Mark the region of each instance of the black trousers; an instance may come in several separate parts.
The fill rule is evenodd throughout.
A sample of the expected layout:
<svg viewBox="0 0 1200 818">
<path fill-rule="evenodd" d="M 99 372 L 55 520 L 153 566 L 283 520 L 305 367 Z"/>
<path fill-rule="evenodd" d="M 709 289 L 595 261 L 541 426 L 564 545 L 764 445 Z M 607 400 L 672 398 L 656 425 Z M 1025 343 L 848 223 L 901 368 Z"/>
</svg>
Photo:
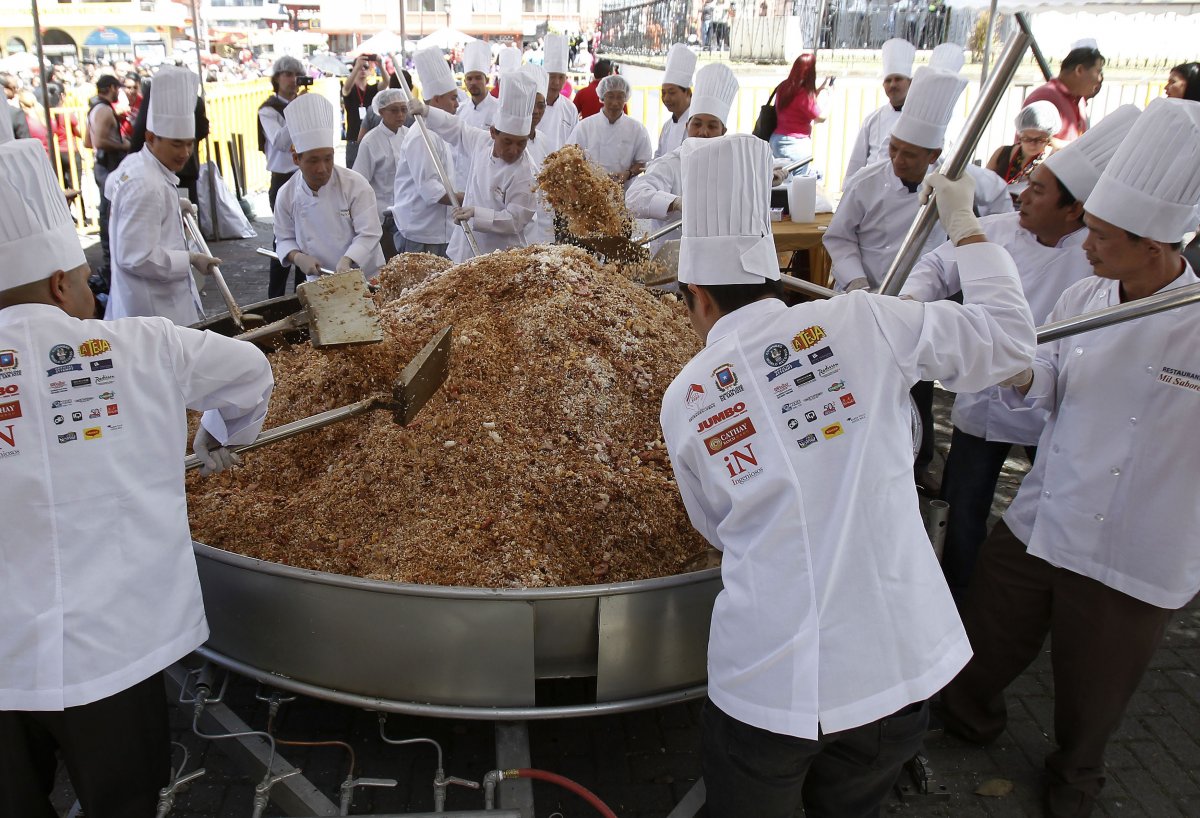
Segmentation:
<svg viewBox="0 0 1200 818">
<path fill-rule="evenodd" d="M 271 260 L 269 269 L 268 298 L 276 298 L 286 294 L 289 267 L 277 260 Z M 278 190 L 294 175 L 295 171 L 291 173 L 271 173 L 271 182 L 268 193 L 270 206 L 273 214 Z M 303 279 L 302 273 L 296 268 L 294 276 L 293 291 Z"/>
<path fill-rule="evenodd" d="M 744 723 L 728 715 L 707 700 L 702 716 L 702 770 L 706 788 L 708 818 L 792 818 L 802 804 L 807 818 L 876 818 L 904 763 L 919 751 L 928 725 L 928 702 L 913 703 L 892 715 L 862 726 L 809 740 L 771 732 Z"/>
<path fill-rule="evenodd" d="M 56 751 L 61 754 L 74 789 L 84 811 L 89 818 L 153 818 L 159 791 L 170 782 L 170 741 L 165 687 L 160 673 L 155 675 L 113 696 L 63 711 L 0 711 L 0 816 L 7 818 L 58 818 L 49 797 L 54 785 L 57 764 Z"/>
</svg>

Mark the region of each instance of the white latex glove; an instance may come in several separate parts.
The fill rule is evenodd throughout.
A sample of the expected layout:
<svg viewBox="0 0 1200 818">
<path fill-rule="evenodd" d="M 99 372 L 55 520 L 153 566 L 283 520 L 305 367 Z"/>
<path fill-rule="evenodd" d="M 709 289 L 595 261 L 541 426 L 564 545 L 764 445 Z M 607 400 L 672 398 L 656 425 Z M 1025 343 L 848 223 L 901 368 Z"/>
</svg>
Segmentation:
<svg viewBox="0 0 1200 818">
<path fill-rule="evenodd" d="M 313 256 L 300 252 L 296 252 L 291 255 L 291 264 L 295 266 L 304 274 L 309 277 L 316 277 L 321 274 L 319 261 Z"/>
<path fill-rule="evenodd" d="M 783 167 L 778 167 L 773 169 L 772 174 L 772 181 L 771 183 L 772 187 L 777 187 L 783 184 L 783 183 L 788 176 L 784 171 Z"/>
<path fill-rule="evenodd" d="M 191 215 L 194 219 L 199 215 L 195 204 L 185 197 L 179 197 L 179 202 L 181 214 L 185 217 Z"/>
<path fill-rule="evenodd" d="M 1012 387 L 1022 391 L 1024 393 L 1028 391 L 1028 387 L 1031 385 L 1034 375 L 1034 371 L 1030 368 L 1026 368 L 1019 373 L 1011 377 L 1000 382 L 998 385 L 1002 387 Z"/>
<path fill-rule="evenodd" d="M 421 99 L 414 97 L 407 104 L 408 113 L 417 116 L 426 116 L 428 111 L 428 106 Z"/>
<path fill-rule="evenodd" d="M 189 253 L 189 262 L 191 267 L 201 275 L 211 275 L 215 267 L 221 264 L 221 259 L 209 256 L 202 253 L 194 253 Z"/>
<path fill-rule="evenodd" d="M 681 212 L 682 208 L 682 198 L 677 196 L 671 203 L 668 207 L 667 212 Z"/>
<path fill-rule="evenodd" d="M 193 452 L 201 459 L 200 474 L 204 476 L 218 474 L 235 465 L 240 465 L 241 459 L 236 453 L 218 443 L 201 424 L 196 434 L 193 443 Z"/>
<path fill-rule="evenodd" d="M 845 288 L 846 293 L 858 290 L 865 290 L 870 289 L 871 285 L 869 279 L 866 277 L 860 277 L 850 281 Z"/>
<path fill-rule="evenodd" d="M 453 210 L 451 214 L 453 221 L 460 224 L 473 218 L 474 214 L 474 207 L 460 207 Z"/>
<path fill-rule="evenodd" d="M 335 272 L 340 273 L 345 272 L 358 267 L 357 263 L 353 259 L 348 256 L 342 256 L 335 269 Z"/>
<path fill-rule="evenodd" d="M 935 194 L 935 200 L 940 220 L 950 239 L 956 244 L 967 237 L 985 235 L 973 211 L 975 182 L 972 177 L 965 173 L 958 180 L 951 180 L 940 173 L 933 173 L 927 177 L 920 195 L 921 204 L 926 203 L 931 193 Z"/>
</svg>

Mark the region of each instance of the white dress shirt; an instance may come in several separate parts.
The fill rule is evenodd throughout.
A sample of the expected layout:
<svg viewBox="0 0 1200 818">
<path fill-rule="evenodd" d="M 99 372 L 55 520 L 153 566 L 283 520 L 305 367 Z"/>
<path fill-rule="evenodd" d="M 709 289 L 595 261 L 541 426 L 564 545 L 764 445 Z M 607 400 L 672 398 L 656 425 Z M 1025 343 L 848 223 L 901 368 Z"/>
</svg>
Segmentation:
<svg viewBox="0 0 1200 818">
<path fill-rule="evenodd" d="M 808 739 L 866 724 L 934 694 L 964 666 L 972 652 L 920 517 L 913 481 L 909 389 L 916 381 L 938 379 L 955 389 L 976 390 L 1020 371 L 1032 358 L 1035 333 L 1010 258 L 996 245 L 972 244 L 958 249 L 967 304 L 914 302 L 864 293 L 787 308 L 775 298 L 755 302 L 717 320 L 704 348 L 666 389 L 660 420 L 682 498 L 695 528 L 722 553 L 722 588 L 713 610 L 709 648 L 709 696 L 727 715 L 758 728 Z"/>
<path fill-rule="evenodd" d="M 265 150 L 266 166 L 268 172 L 290 174 L 297 169 L 291 156 L 291 138 L 283 114 L 268 107 L 261 107 L 258 112 L 258 119 L 266 138 Z"/>
<path fill-rule="evenodd" d="M 179 325 L 191 325 L 204 317 L 198 290 L 192 276 L 180 207 L 179 178 L 155 158 L 147 145 L 142 150 L 128 155 L 106 180 L 105 194 L 111 203 L 110 221 L 111 279 L 105 318 L 113 319 L 131 316 L 162 316 Z"/>
<path fill-rule="evenodd" d="M 379 243 L 382 231 L 374 192 L 367 180 L 353 170 L 335 166 L 329 182 L 315 192 L 306 184 L 302 173 L 296 173 L 278 192 L 274 214 L 274 229 L 277 255 L 283 260 L 294 250 L 316 257 L 322 267 L 333 270 L 344 255 L 354 260 L 368 279 L 385 263 Z"/>
<path fill-rule="evenodd" d="M 1034 365 L 1035 378 L 1025 400 L 1015 389 L 1004 390 L 1012 406 L 1051 410 L 1039 443 L 1038 457 L 1003 519 L 1034 556 L 1097 581 L 1144 602 L 1167 609 L 1181 608 L 1200 590 L 1200 550 L 1195 543 L 1200 526 L 1200 505 L 1196 499 L 1196 465 L 1200 460 L 1200 438 L 1194 431 L 1200 412 L 1200 325 L 1193 307 L 1184 307 L 1040 345 Z M 1119 283 L 1094 276 L 1067 289 L 1048 318 L 1053 321 L 1120 304 Z M 1197 276 L 1188 266 L 1164 291 L 1197 283 Z"/>
<path fill-rule="evenodd" d="M 467 183 L 462 206 L 475 209 L 470 222 L 481 254 L 526 245 L 525 230 L 532 221 L 537 206 L 533 190 L 532 163 L 523 155 L 511 164 L 492 155 L 494 142 L 489 132 L 467 126 L 460 120 L 438 109 L 429 109 L 427 120 L 430 129 L 443 138 L 466 169 Z M 449 241 L 448 257 L 457 264 L 474 257 L 463 230 L 455 229 Z"/>
<path fill-rule="evenodd" d="M 832 272 L 837 290 L 842 290 L 855 279 L 866 276 L 873 289 L 879 286 L 914 219 L 919 206 L 919 194 L 908 190 L 896 175 L 890 162 L 881 162 L 864 168 L 849 181 L 822 241 L 832 261 Z M 923 252 L 927 252 L 946 240 L 946 234 L 939 225 L 934 227 L 925 243 Z"/>
<path fill-rule="evenodd" d="M 560 94 L 552 105 L 548 103 L 542 119 L 536 128 L 539 132 L 550 135 L 559 146 L 566 144 L 572 132 L 580 120 L 578 110 L 573 102 Z"/>
<path fill-rule="evenodd" d="M 843 179 L 847 180 L 864 167 L 889 158 L 888 153 L 890 138 L 901 112 L 893 108 L 889 102 L 871 113 L 864 119 L 854 143 Z"/>
<path fill-rule="evenodd" d="M 988 240 L 1005 248 L 1014 260 L 1035 324 L 1043 324 L 1065 289 L 1076 282 L 1092 277 L 1092 269 L 1082 248 L 1087 229 L 1081 228 L 1064 237 L 1053 247 L 1041 244 L 1034 234 L 1019 225 L 1020 213 L 1011 213 L 984 217 L 980 221 Z M 969 434 L 994 442 L 1004 442 L 1029 446 L 1036 444 L 1044 426 L 1047 412 L 1043 410 L 1013 412 L 1005 401 L 1000 387 L 993 386 L 979 392 L 960 393 L 956 396 L 951 417 L 954 426 Z M 919 301 L 929 302 L 947 298 L 961 289 L 955 247 L 949 241 L 921 258 L 914 267 L 901 292 Z"/>
<path fill-rule="evenodd" d="M 415 126 L 409 129 L 402 146 L 403 161 L 397 163 L 393 210 L 393 215 L 398 232 L 410 242 L 439 245 L 449 243 L 452 224 L 449 217 L 450 206 L 438 203 L 448 194 L 439 176 L 419 127 Z M 453 153 L 440 136 L 430 131 L 428 136 L 449 178 L 453 180 L 457 174 Z"/>
<path fill-rule="evenodd" d="M 375 194 L 380 221 L 384 220 L 392 208 L 394 193 L 397 162 L 403 161 L 402 148 L 408 129 L 401 126 L 394 133 L 381 123 L 371 130 L 360 142 L 357 156 L 352 169 L 367 179 Z"/>
<path fill-rule="evenodd" d="M 656 159 L 679 148 L 687 134 L 687 125 L 690 114 L 690 108 L 680 114 L 677 121 L 673 116 L 669 116 L 662 127 L 658 141 L 658 146 L 654 155 Z"/>
<path fill-rule="evenodd" d="M 568 144 L 579 144 L 589 160 L 601 166 L 608 174 L 618 174 L 629 170 L 636 162 L 647 163 L 653 158 L 653 151 L 645 125 L 623 113 L 615 122 L 610 122 L 602 111 L 598 115 L 581 120 L 568 139 Z"/>
<path fill-rule="evenodd" d="M 104 699 L 147 679 L 200 646 L 209 637 L 188 525 L 182 460 L 189 444 L 185 409 L 205 412 L 201 422 L 219 442 L 240 445 L 253 441 L 262 426 L 273 381 L 266 357 L 253 345 L 208 332 L 178 327 L 161 318 L 129 318 L 118 321 L 78 320 L 50 305 L 24 304 L 0 310 L 0 348 L 14 351 L 17 366 L 0 371 L 0 382 L 20 403 L 0 427 L 0 462 L 5 530 L 0 539 L 4 592 L 0 612 L 0 710 L 58 711 Z"/>
</svg>

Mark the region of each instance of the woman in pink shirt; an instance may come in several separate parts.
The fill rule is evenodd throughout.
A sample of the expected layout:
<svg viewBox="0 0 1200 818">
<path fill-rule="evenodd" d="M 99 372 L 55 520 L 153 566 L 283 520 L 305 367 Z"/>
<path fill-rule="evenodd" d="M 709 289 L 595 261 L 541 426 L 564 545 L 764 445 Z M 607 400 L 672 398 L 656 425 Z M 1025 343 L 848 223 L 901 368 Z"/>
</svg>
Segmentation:
<svg viewBox="0 0 1200 818">
<path fill-rule="evenodd" d="M 815 83 L 816 59 L 813 54 L 804 53 L 795 60 L 788 78 L 775 89 L 775 105 L 777 113 L 777 126 L 769 140 L 774 156 L 793 162 L 813 158 L 811 137 L 812 125 L 826 121 L 818 100 L 828 82 L 827 78 L 818 88 Z M 797 173 L 804 175 L 819 175 L 811 164 Z"/>
</svg>

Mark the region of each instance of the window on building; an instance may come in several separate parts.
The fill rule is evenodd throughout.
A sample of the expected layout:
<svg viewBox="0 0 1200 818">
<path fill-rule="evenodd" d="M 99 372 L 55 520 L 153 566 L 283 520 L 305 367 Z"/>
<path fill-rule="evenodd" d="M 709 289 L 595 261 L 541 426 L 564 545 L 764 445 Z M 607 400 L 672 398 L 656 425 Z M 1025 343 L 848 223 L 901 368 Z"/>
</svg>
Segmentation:
<svg viewBox="0 0 1200 818">
<path fill-rule="evenodd" d="M 406 10 L 410 12 L 447 12 L 449 0 L 406 0 Z"/>
<path fill-rule="evenodd" d="M 581 0 L 524 0 L 524 12 L 529 13 L 560 14 L 579 14 Z"/>
</svg>

